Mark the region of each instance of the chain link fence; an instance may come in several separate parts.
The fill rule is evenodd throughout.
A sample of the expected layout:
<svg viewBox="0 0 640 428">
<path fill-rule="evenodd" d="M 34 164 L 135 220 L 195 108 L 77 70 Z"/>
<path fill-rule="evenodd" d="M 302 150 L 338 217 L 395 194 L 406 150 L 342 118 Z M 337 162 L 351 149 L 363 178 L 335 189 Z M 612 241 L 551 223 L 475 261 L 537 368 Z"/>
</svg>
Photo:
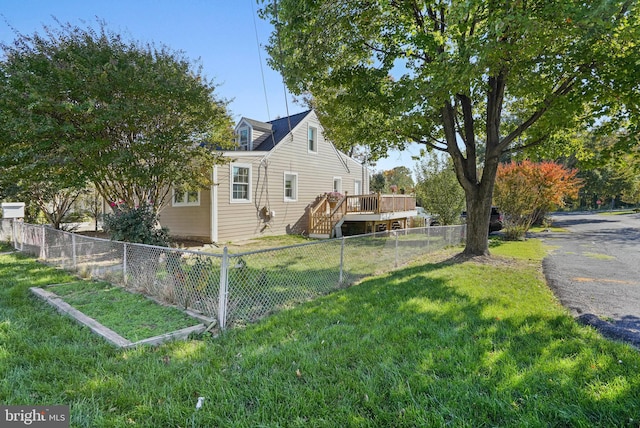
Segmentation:
<svg viewBox="0 0 640 428">
<path fill-rule="evenodd" d="M 15 249 L 38 258 L 48 263 L 77 273 L 81 276 L 105 280 L 176 306 L 198 312 L 217 321 L 220 329 L 232 328 L 256 321 L 272 313 L 315 298 L 354 283 L 366 277 L 392 270 L 425 254 L 465 242 L 466 225 L 406 229 L 312 242 L 277 248 L 233 254 L 229 253 L 226 246 L 221 254 L 111 241 L 53 229 L 47 226 L 33 225 L 2 219 L 0 223 L 0 240 L 11 242 Z"/>
</svg>

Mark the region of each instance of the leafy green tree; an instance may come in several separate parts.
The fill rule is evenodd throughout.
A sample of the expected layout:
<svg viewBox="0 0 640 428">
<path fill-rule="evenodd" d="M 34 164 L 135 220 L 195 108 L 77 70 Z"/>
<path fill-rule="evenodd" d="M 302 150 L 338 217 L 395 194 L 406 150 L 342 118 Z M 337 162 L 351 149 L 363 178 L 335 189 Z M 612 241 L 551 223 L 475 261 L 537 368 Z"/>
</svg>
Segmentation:
<svg viewBox="0 0 640 428">
<path fill-rule="evenodd" d="M 106 201 L 124 201 L 130 208 L 142 203 L 151 204 L 156 212 L 168 201 L 171 185 L 178 185 L 184 188 L 197 188 L 211 183 L 211 165 L 222 160 L 212 149 L 232 146 L 232 123 L 224 102 L 215 97 L 213 84 L 181 54 L 165 47 L 145 46 L 129 41 L 110 31 L 100 22 L 97 29 L 61 24 L 56 28 L 44 27 L 44 32 L 31 35 L 18 34 L 14 43 L 2 43 L 3 58 L 0 64 L 0 136 L 3 142 L 0 152 L 0 166 L 10 171 L 15 179 L 38 186 L 40 177 L 50 177 L 55 171 L 60 189 L 81 189 L 91 182 Z"/>
<path fill-rule="evenodd" d="M 29 202 L 26 212 L 29 221 L 37 221 L 40 213 L 44 215 L 44 219 L 56 229 L 60 229 L 64 218 L 69 212 L 73 204 L 83 192 L 81 181 L 76 181 L 77 177 L 67 177 L 69 173 L 66 168 L 57 163 L 55 159 L 51 159 L 51 163 L 44 169 L 40 162 L 27 163 L 17 166 L 13 165 L 5 168 L 0 176 L 0 199 Z"/>
<path fill-rule="evenodd" d="M 395 186 L 395 192 L 408 194 L 413 193 L 415 185 L 410 169 L 404 166 L 399 166 L 389 170 L 383 171 L 383 175 L 385 176 L 385 192 L 389 193 L 393 192 L 392 186 Z"/>
<path fill-rule="evenodd" d="M 374 192 L 381 193 L 383 193 L 386 187 L 386 178 L 383 172 L 377 172 L 371 176 L 370 183 L 370 190 Z"/>
<path fill-rule="evenodd" d="M 465 255 L 487 255 L 490 210 L 497 168 L 502 155 L 541 143 L 577 125 L 614 129 L 628 126 L 636 131 L 639 93 L 637 74 L 640 52 L 637 48 L 640 31 L 637 0 L 568 1 L 564 0 L 530 1 L 460 0 L 396 1 L 342 1 L 282 0 L 264 3 L 262 14 L 276 26 L 268 47 L 272 65 L 283 74 L 287 87 L 295 94 L 310 94 L 328 137 L 343 149 L 357 142 L 368 142 L 373 156 L 415 141 L 426 148 L 450 154 L 459 182 L 464 189 L 469 219 Z"/>
<path fill-rule="evenodd" d="M 633 196 L 640 182 L 640 146 L 628 147 L 622 154 L 617 150 L 618 146 L 628 138 L 627 132 L 615 132 L 610 135 L 603 136 L 594 132 L 570 134 L 564 137 L 567 141 L 566 147 L 576 149 L 568 154 L 560 152 L 559 160 L 567 167 L 578 169 L 578 175 L 584 184 L 580 191 L 580 207 L 591 209 L 598 208 L 597 200 L 601 202 L 601 206 L 614 207 L 616 202 L 624 202 L 632 205 L 639 201 Z M 531 153 L 539 160 L 545 159 L 545 154 L 537 151 Z"/>
<path fill-rule="evenodd" d="M 620 161 L 623 167 L 622 174 L 627 185 L 621 191 L 620 199 L 625 203 L 635 205 L 640 204 L 640 145 L 635 150 L 620 157 Z"/>
<path fill-rule="evenodd" d="M 417 198 L 425 209 L 432 214 L 436 215 L 440 223 L 444 225 L 457 224 L 460 222 L 460 216 L 465 207 L 465 196 L 464 191 L 458 183 L 453 165 L 450 159 L 444 159 L 439 156 L 429 156 L 421 159 L 416 168 L 417 181 L 416 190 Z"/>
<path fill-rule="evenodd" d="M 625 174 L 618 170 L 614 163 L 608 162 L 600 166 L 580 172 L 579 177 L 584 180 L 585 185 L 580 193 L 581 205 L 589 209 L 597 209 L 604 206 L 611 207 L 615 204 L 615 200 L 619 198 L 624 192 L 632 189 L 633 184 Z M 600 204 L 596 203 L 600 200 Z"/>
<path fill-rule="evenodd" d="M 621 199 L 624 202 L 636 206 L 640 204 L 640 180 L 635 180 L 630 187 L 626 189 L 622 192 Z"/>
</svg>

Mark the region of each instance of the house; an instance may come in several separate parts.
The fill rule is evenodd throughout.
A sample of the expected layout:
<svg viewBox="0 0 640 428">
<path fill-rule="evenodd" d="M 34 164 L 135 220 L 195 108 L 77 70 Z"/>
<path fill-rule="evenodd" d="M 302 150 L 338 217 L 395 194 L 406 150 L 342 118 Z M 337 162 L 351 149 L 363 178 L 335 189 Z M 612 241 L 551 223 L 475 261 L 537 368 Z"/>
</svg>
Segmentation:
<svg viewBox="0 0 640 428">
<path fill-rule="evenodd" d="M 229 164 L 215 166 L 212 172 L 213 187 L 195 192 L 173 192 L 171 204 L 160 213 L 161 225 L 168 227 L 172 235 L 219 243 L 243 240 L 265 235 L 298 234 L 313 235 L 311 216 L 313 208 L 317 218 L 319 206 L 329 215 L 324 207 L 328 202 L 325 193 L 334 192 L 344 195 L 368 195 L 369 172 L 366 166 L 341 152 L 329 141 L 324 138 L 323 129 L 314 111 L 311 110 L 265 123 L 247 118 L 241 118 L 235 129 L 238 145 L 238 150 L 223 152 L 230 160 Z M 338 222 L 330 225 L 329 235 Z M 317 235 L 327 236 L 325 231 Z"/>
</svg>

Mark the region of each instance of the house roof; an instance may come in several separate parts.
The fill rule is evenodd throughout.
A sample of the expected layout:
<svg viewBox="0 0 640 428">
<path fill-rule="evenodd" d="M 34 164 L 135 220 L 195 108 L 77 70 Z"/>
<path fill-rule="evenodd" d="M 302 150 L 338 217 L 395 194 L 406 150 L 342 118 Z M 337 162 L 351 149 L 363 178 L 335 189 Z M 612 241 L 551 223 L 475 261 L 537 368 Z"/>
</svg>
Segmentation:
<svg viewBox="0 0 640 428">
<path fill-rule="evenodd" d="M 271 131 L 273 126 L 269 123 L 267 123 L 247 118 L 243 118 L 244 121 L 251 125 L 251 127 L 255 129 L 259 129 L 265 131 Z"/>
<path fill-rule="evenodd" d="M 252 149 L 255 151 L 270 151 L 288 135 L 290 131 L 294 129 L 312 110 L 308 110 L 294 115 L 273 120 L 266 123 L 245 118 L 243 119 L 253 126 L 254 121 L 256 124 L 269 125 L 271 129 L 266 129 L 267 131 L 271 131 L 271 135 L 268 137 L 257 146 Z"/>
</svg>

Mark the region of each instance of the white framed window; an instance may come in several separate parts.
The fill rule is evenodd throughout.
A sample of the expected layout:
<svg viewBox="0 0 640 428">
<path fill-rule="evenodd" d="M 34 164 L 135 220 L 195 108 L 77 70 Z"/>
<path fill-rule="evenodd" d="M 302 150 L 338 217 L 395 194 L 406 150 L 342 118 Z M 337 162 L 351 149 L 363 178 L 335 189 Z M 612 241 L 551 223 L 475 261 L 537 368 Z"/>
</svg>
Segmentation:
<svg viewBox="0 0 640 428">
<path fill-rule="evenodd" d="M 284 172 L 284 202 L 290 202 L 297 201 L 298 197 L 298 174 L 293 172 Z"/>
<path fill-rule="evenodd" d="M 318 128 L 314 126 L 310 125 L 308 127 L 308 152 L 313 153 L 317 153 L 318 147 L 317 149 L 318 137 Z"/>
<path fill-rule="evenodd" d="M 230 182 L 231 186 L 230 191 L 230 202 L 251 202 L 251 164 L 244 164 L 232 163 L 230 166 Z"/>
<path fill-rule="evenodd" d="M 342 177 L 334 177 L 333 180 L 333 191 L 335 192 L 342 193 Z"/>
<path fill-rule="evenodd" d="M 239 149 L 242 150 L 250 150 L 250 130 L 247 126 L 240 128 L 238 132 L 238 137 Z"/>
<path fill-rule="evenodd" d="M 174 187 L 173 192 L 172 202 L 172 206 L 176 207 L 185 206 L 200 206 L 200 191 L 189 191 Z"/>
</svg>

